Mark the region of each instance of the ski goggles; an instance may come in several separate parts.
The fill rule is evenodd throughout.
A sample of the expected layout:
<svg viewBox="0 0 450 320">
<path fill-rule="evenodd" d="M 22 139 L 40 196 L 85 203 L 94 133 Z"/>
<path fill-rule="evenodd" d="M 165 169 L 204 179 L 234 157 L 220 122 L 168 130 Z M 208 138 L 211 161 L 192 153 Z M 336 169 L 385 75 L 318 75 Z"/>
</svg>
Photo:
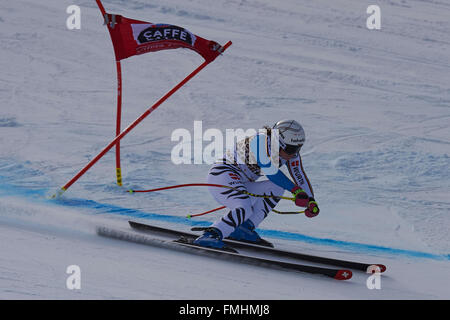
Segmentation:
<svg viewBox="0 0 450 320">
<path fill-rule="evenodd" d="M 286 144 L 284 148 L 283 149 L 287 154 L 291 155 L 295 154 L 299 152 L 302 146 L 303 145 L 292 145 Z"/>
</svg>

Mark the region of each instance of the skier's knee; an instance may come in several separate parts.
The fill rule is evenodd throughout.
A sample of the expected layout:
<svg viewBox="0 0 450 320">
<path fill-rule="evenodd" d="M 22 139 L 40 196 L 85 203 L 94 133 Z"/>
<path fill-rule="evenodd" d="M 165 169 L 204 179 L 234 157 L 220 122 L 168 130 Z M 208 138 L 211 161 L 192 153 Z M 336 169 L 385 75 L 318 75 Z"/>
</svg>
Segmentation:
<svg viewBox="0 0 450 320">
<path fill-rule="evenodd" d="M 223 221 L 232 227 L 235 228 L 242 224 L 250 215 L 250 214 L 248 207 L 247 209 L 243 207 L 237 207 L 230 211 L 227 215 L 222 218 L 222 222 Z"/>
</svg>

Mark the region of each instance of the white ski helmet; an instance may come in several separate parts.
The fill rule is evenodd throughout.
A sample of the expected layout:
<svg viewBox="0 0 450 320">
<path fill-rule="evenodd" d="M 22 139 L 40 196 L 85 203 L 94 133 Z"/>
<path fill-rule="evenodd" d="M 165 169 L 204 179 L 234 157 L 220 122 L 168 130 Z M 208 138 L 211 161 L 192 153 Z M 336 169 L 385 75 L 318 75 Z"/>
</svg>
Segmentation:
<svg viewBox="0 0 450 320">
<path fill-rule="evenodd" d="M 278 129 L 280 146 L 285 152 L 289 154 L 293 154 L 298 153 L 300 149 L 305 142 L 305 133 L 303 128 L 297 121 L 293 120 L 281 120 L 274 125 L 273 129 Z"/>
</svg>

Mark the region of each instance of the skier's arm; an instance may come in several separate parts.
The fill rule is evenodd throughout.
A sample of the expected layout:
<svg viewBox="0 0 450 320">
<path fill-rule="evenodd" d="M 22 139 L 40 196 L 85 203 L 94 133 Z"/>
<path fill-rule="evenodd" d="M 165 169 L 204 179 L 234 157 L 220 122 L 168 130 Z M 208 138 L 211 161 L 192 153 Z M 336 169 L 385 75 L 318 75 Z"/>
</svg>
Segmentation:
<svg viewBox="0 0 450 320">
<path fill-rule="evenodd" d="M 257 165 L 261 168 L 261 170 L 267 177 L 271 181 L 286 190 L 291 191 L 296 185 L 280 170 L 277 165 L 273 163 L 269 154 L 268 155 L 267 136 L 258 134 L 251 140 L 250 145 L 250 151 L 254 154 L 257 161 Z"/>
<path fill-rule="evenodd" d="M 310 218 L 317 216 L 319 214 L 320 210 L 314 198 L 313 190 L 304 170 L 302 164 L 300 155 L 298 154 L 297 156 L 289 160 L 288 165 L 289 172 L 292 177 L 298 186 L 307 193 L 309 199 L 299 206 L 306 206 L 305 215 Z"/>
</svg>

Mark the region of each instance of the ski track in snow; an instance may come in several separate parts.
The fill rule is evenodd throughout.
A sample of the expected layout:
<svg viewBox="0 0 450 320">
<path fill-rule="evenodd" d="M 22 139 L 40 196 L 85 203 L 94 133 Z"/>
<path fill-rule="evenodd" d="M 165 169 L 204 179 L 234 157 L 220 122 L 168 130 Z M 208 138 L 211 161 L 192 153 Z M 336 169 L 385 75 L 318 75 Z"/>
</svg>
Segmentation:
<svg viewBox="0 0 450 320">
<path fill-rule="evenodd" d="M 450 5 L 444 1 L 382 0 L 382 31 L 368 31 L 365 27 L 367 1 L 341 1 L 331 6 L 329 1 L 299 1 L 239 0 L 219 1 L 213 7 L 205 0 L 152 2 L 115 0 L 103 1 L 108 11 L 134 18 L 183 26 L 195 33 L 222 43 L 233 40 L 230 48 L 121 141 L 124 189 L 114 185 L 114 155 L 111 151 L 57 201 L 45 199 L 69 179 L 115 137 L 115 72 L 111 42 L 94 1 L 78 1 L 82 11 L 82 30 L 70 31 L 65 28 L 65 8 L 73 2 L 20 0 L 0 4 L 0 69 L 0 87 L 0 225 L 1 231 L 0 298 L 85 298 L 96 299 L 133 298 L 179 299 L 188 298 L 259 298 L 263 299 L 388 298 L 448 298 L 448 263 L 450 251 L 450 130 L 448 124 L 450 116 L 450 21 Z M 171 134 L 177 128 L 193 129 L 193 120 L 203 120 L 203 129 L 256 128 L 295 116 L 305 127 L 308 139 L 303 151 L 303 163 L 312 183 L 322 213 L 316 218 L 270 216 L 260 227 L 261 233 L 284 247 L 357 260 L 380 260 L 389 266 L 380 291 L 365 289 L 366 274 L 356 274 L 351 284 L 338 284 L 319 278 L 256 269 L 189 256 L 98 238 L 93 232 L 96 222 L 124 227 L 129 217 L 180 228 L 211 223 L 221 212 L 190 221 L 183 217 L 218 206 L 205 189 L 194 188 L 150 194 L 127 194 L 126 190 L 205 181 L 208 165 L 174 165 L 170 162 Z M 153 102 L 202 62 L 198 55 L 182 50 L 171 50 L 123 60 L 123 127 L 132 122 Z M 66 266 L 79 263 L 87 270 L 82 291 L 70 291 L 65 288 Z M 278 210 L 292 210 L 292 204 L 280 203 Z M 189 270 L 176 263 L 181 259 L 189 263 Z M 429 273 L 418 275 L 419 270 L 429 267 Z M 299 286 L 292 288 L 291 281 L 299 281 Z"/>
</svg>

